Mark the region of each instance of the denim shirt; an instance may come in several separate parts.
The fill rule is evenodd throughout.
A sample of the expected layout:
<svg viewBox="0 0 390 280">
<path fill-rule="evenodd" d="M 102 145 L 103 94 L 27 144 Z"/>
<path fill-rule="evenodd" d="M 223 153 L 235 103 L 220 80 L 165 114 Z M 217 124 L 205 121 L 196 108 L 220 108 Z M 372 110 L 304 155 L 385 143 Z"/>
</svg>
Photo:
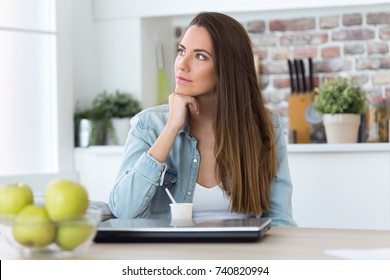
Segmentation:
<svg viewBox="0 0 390 280">
<path fill-rule="evenodd" d="M 109 206 L 113 214 L 118 218 L 157 218 L 170 219 L 170 199 L 164 189 L 168 188 L 177 202 L 192 202 L 200 161 L 200 155 L 197 149 L 197 140 L 189 134 L 188 124 L 184 125 L 177 135 L 166 162 L 159 162 L 147 153 L 164 128 L 168 118 L 168 104 L 147 108 L 131 119 L 131 126 L 125 146 L 122 162 L 113 189 L 110 194 Z M 292 208 L 291 204 L 292 188 L 288 165 L 286 144 L 283 129 L 283 120 L 272 113 L 276 135 L 278 161 L 279 167 L 271 186 L 271 197 L 269 211 L 255 217 L 271 217 L 273 226 L 295 226 L 296 224 L 292 218 Z"/>
</svg>

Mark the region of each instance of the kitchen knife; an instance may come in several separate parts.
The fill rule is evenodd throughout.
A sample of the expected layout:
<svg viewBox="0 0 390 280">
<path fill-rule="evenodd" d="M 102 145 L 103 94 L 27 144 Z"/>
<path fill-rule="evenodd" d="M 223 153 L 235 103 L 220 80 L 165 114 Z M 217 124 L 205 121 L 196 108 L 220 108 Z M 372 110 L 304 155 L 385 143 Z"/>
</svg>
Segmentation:
<svg viewBox="0 0 390 280">
<path fill-rule="evenodd" d="M 313 65 L 312 58 L 309 58 L 309 91 L 312 92 L 314 88 L 313 73 Z"/>
<path fill-rule="evenodd" d="M 295 75 L 296 81 L 296 87 L 297 85 L 296 89 L 298 93 L 299 92 L 301 91 L 299 72 L 300 73 L 299 65 L 298 60 L 294 59 L 295 74 L 297 75 Z"/>
<path fill-rule="evenodd" d="M 288 65 L 290 78 L 290 83 L 291 93 L 292 95 L 295 91 L 294 80 L 293 76 L 294 72 L 292 65 L 292 63 L 290 59 L 286 60 L 288 61 Z"/>
<path fill-rule="evenodd" d="M 304 63 L 302 59 L 299 60 L 301 73 L 302 83 L 303 92 L 307 92 L 306 79 L 305 70 Z"/>
</svg>

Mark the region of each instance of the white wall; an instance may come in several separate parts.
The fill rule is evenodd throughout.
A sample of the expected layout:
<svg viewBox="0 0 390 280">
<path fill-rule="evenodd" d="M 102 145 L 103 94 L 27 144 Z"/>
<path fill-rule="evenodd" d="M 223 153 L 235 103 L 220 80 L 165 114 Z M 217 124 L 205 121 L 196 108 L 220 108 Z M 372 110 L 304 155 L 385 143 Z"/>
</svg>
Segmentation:
<svg viewBox="0 0 390 280">
<path fill-rule="evenodd" d="M 142 35 L 142 42 L 141 51 L 139 54 L 141 58 L 140 70 L 142 74 L 140 87 L 141 89 L 142 103 L 144 107 L 156 105 L 157 77 L 157 61 L 156 42 L 162 43 L 163 49 L 163 60 L 167 77 L 172 89 L 173 83 L 173 74 L 174 50 L 175 46 L 172 20 L 170 17 L 162 18 L 152 18 L 142 19 L 142 27 L 141 31 Z"/>
<path fill-rule="evenodd" d="M 95 21 L 96 33 L 95 42 L 96 46 L 97 56 L 99 63 L 97 70 L 97 75 L 99 78 L 97 81 L 98 88 L 110 91 L 121 90 L 125 90 L 133 93 L 136 98 L 140 99 L 140 88 L 141 74 L 138 68 L 141 62 L 141 58 L 139 55 L 141 46 L 140 37 L 140 19 L 119 19 L 112 21 Z"/>
<path fill-rule="evenodd" d="M 72 17 L 72 0 L 61 1 L 57 1 L 57 27 L 58 31 L 57 42 L 57 61 L 58 65 L 57 70 L 57 87 L 58 97 L 57 101 L 58 115 L 57 119 L 58 127 L 58 147 L 59 169 L 60 174 L 63 172 L 69 173 L 74 173 L 73 158 L 74 137 L 73 130 L 73 102 L 74 98 L 73 91 L 73 68 L 72 49 L 73 43 L 71 23 Z"/>
<path fill-rule="evenodd" d="M 72 15 L 72 20 L 73 54 L 73 71 L 72 75 L 74 80 L 73 87 L 74 103 L 79 102 L 81 107 L 87 106 L 97 93 L 98 88 L 96 83 L 99 79 L 96 70 L 99 67 L 97 51 L 97 47 L 95 43 L 95 23 L 93 18 L 92 5 L 92 1 L 88 0 L 73 0 Z"/>
<path fill-rule="evenodd" d="M 73 22 L 72 26 L 73 34 L 73 56 L 74 102 L 79 104 L 82 109 L 90 105 L 92 100 L 99 93 L 105 90 L 111 92 L 116 90 L 127 91 L 133 94 L 135 98 L 141 99 L 141 73 L 138 68 L 141 63 L 140 51 L 141 45 L 141 35 L 140 19 L 136 18 L 128 19 L 123 19 L 99 20 L 94 17 L 93 0 L 73 0 Z"/>
</svg>

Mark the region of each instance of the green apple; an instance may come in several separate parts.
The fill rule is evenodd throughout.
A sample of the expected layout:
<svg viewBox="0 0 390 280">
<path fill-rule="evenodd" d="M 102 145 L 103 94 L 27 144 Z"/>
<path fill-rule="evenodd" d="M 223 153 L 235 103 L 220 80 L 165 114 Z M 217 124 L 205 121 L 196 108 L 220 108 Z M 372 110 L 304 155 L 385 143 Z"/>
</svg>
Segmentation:
<svg viewBox="0 0 390 280">
<path fill-rule="evenodd" d="M 76 248 L 81 244 L 87 240 L 91 235 L 94 230 L 94 226 L 89 224 L 71 224 L 73 223 L 65 224 L 68 222 L 64 222 L 57 228 L 57 232 L 55 241 L 58 246 L 64 250 L 72 250 Z"/>
<path fill-rule="evenodd" d="M 45 203 L 47 211 L 49 216 L 52 221 L 68 221 L 80 219 L 85 213 L 88 207 L 89 202 L 88 198 L 88 194 L 85 188 L 80 184 L 72 181 L 66 180 L 55 180 L 50 182 L 47 188 L 45 196 Z"/>
<path fill-rule="evenodd" d="M 55 233 L 56 231 L 55 226 L 50 220 L 46 210 L 43 206 L 33 205 L 28 205 L 17 215 L 13 222 L 13 228 L 12 230 L 14 239 L 19 243 L 25 246 L 30 247 L 43 247 L 53 242 L 55 237 Z"/>
<path fill-rule="evenodd" d="M 16 183 L 14 184 L 7 184 L 0 186 L 0 215 L 15 215 L 19 213 L 24 207 L 28 205 L 33 204 L 33 193 L 31 189 L 28 185 L 20 183 Z"/>
</svg>

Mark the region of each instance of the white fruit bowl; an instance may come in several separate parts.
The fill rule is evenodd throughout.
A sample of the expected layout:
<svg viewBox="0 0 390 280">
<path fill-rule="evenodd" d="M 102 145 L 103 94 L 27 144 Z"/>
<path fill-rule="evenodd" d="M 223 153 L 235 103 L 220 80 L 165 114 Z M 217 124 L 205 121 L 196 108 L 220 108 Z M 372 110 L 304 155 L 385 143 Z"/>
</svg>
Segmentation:
<svg viewBox="0 0 390 280">
<path fill-rule="evenodd" d="M 53 222 L 46 224 L 47 230 L 37 233 L 37 236 L 41 237 L 48 232 L 55 232 L 51 234 L 47 245 L 39 246 L 22 244 L 15 239 L 15 231 L 21 228 L 28 231 L 33 230 L 42 225 L 31 223 L 17 223 L 13 221 L 15 217 L 13 216 L 0 216 L 0 226 L 1 234 L 14 249 L 23 257 L 42 258 L 66 258 L 78 255 L 86 251 L 90 246 L 95 236 L 97 229 L 97 225 L 101 219 L 101 211 L 97 209 L 88 209 L 84 215 L 78 219 L 73 221 Z"/>
</svg>

